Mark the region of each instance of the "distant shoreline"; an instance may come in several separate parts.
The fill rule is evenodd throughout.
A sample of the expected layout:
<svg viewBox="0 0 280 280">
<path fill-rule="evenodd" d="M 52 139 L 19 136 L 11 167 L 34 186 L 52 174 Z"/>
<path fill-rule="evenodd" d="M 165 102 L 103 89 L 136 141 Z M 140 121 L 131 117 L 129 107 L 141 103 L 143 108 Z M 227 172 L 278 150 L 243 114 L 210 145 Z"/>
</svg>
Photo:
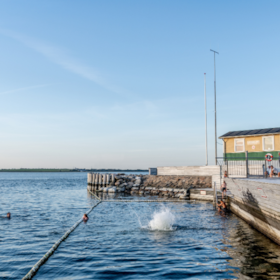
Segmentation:
<svg viewBox="0 0 280 280">
<path fill-rule="evenodd" d="M 0 169 L 0 172 L 148 172 L 148 170 L 138 169 L 97 169 L 39 169 L 41 168 L 35 169 L 26 169 L 22 168 L 20 169 Z"/>
</svg>

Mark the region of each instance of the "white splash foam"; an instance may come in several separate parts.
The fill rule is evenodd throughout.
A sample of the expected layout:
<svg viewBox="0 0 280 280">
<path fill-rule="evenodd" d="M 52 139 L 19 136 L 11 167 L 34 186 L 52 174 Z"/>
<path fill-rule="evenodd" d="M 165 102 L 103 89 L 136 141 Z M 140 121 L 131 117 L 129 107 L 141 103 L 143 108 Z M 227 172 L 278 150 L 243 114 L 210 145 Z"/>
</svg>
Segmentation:
<svg viewBox="0 0 280 280">
<path fill-rule="evenodd" d="M 158 212 L 154 212 L 152 218 L 152 219 L 149 223 L 148 228 L 152 230 L 165 231 L 175 230 L 176 228 L 173 227 L 173 226 L 175 222 L 175 217 L 173 213 L 172 214 L 169 208 L 163 208 Z"/>
</svg>

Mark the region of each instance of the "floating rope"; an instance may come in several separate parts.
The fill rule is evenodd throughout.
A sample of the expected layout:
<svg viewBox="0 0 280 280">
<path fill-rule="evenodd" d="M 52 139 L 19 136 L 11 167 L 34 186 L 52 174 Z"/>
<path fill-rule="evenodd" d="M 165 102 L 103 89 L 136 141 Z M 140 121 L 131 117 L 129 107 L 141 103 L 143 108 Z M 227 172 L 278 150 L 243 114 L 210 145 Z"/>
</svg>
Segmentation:
<svg viewBox="0 0 280 280">
<path fill-rule="evenodd" d="M 94 196 L 100 201 L 102 200 L 97 196 L 97 195 L 92 192 L 88 190 L 88 192 L 92 194 Z"/>
<path fill-rule="evenodd" d="M 23 280 L 32 279 L 39 269 L 48 259 L 55 251 L 59 246 L 70 234 L 70 233 L 74 231 L 77 227 L 83 220 L 82 218 L 77 222 L 60 238 L 45 255 L 34 265 L 31 269 L 22 279 Z M 89 209 L 86 213 L 87 214 L 89 214 L 94 208 L 98 206 L 102 201 L 99 201 L 99 202 Z"/>
</svg>

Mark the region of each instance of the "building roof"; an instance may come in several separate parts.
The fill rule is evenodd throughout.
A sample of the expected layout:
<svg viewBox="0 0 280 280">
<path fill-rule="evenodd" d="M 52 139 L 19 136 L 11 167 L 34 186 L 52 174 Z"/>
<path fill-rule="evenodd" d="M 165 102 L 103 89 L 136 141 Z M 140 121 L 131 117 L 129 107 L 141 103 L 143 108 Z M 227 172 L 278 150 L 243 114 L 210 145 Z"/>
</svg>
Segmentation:
<svg viewBox="0 0 280 280">
<path fill-rule="evenodd" d="M 235 131 L 231 131 L 219 137 L 220 139 L 223 138 L 228 138 L 244 136 L 253 136 L 257 135 L 274 134 L 280 134 L 280 127 L 276 128 L 271 128 L 261 129 L 249 130 Z"/>
</svg>

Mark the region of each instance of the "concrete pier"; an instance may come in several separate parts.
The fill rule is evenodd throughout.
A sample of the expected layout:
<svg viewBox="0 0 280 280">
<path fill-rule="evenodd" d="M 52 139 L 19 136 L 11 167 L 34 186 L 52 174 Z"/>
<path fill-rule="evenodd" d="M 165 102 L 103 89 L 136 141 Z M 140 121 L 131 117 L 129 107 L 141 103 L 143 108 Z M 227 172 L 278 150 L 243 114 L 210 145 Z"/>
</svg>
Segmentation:
<svg viewBox="0 0 280 280">
<path fill-rule="evenodd" d="M 231 194 L 229 195 L 230 209 L 232 212 L 244 220 L 253 227 L 268 237 L 275 242 L 280 245 L 280 179 L 275 178 L 267 179 L 242 179 L 226 178 L 227 187 Z"/>
</svg>

